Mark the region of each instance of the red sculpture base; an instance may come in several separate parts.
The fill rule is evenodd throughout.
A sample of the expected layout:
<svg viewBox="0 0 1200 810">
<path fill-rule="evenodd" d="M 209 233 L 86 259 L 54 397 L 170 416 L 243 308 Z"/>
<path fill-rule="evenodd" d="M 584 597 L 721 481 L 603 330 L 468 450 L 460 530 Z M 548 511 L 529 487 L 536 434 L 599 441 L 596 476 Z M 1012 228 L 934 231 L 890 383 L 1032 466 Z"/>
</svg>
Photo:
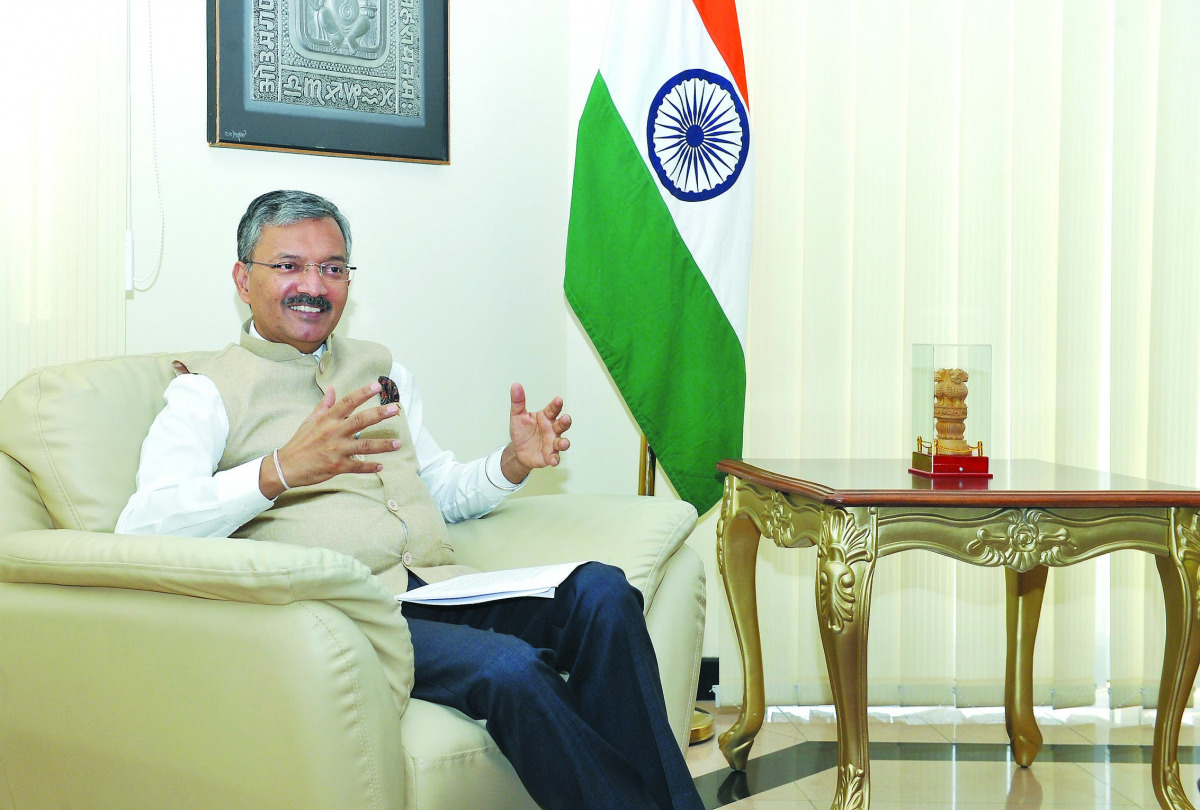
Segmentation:
<svg viewBox="0 0 1200 810">
<path fill-rule="evenodd" d="M 933 455 L 913 451 L 910 473 L 929 478 L 991 478 L 992 474 L 988 470 L 989 457 L 976 455 L 963 456 L 944 454 Z"/>
</svg>

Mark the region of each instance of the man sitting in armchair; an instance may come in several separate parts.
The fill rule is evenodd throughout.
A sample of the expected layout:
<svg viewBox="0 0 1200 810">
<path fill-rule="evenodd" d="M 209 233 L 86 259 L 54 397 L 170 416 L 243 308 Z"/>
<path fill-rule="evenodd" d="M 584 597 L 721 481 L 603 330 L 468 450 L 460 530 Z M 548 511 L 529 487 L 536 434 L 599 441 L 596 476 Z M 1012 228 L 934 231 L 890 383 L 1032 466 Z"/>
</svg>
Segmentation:
<svg viewBox="0 0 1200 810">
<path fill-rule="evenodd" d="M 118 533 L 255 538 L 331 548 L 356 557 L 396 593 L 458 574 L 444 523 L 481 517 L 519 487 L 532 469 L 558 464 L 570 423 L 559 397 L 537 413 L 527 411 L 522 386 L 511 387 L 510 443 L 484 458 L 462 463 L 439 448 L 422 424 L 422 405 L 412 375 L 382 346 L 333 335 L 349 294 L 350 226 L 332 202 L 302 191 L 274 191 L 254 199 L 239 223 L 233 280 L 252 313 L 236 343 L 173 380 L 142 448 L 136 489 L 116 524 Z M 701 804 L 668 723 L 654 654 L 642 614 L 642 597 L 618 568 L 590 562 L 576 569 L 550 599 L 520 598 L 454 608 L 404 604 L 414 651 L 413 697 L 453 707 L 481 720 L 534 799 L 547 808 L 699 808 Z"/>
</svg>

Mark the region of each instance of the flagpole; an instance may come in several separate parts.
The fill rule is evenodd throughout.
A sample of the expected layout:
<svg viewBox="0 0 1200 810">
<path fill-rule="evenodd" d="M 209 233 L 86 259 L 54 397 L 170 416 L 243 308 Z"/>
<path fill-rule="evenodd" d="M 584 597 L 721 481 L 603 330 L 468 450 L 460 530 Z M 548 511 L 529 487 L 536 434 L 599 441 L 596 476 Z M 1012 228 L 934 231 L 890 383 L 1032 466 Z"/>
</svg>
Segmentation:
<svg viewBox="0 0 1200 810">
<path fill-rule="evenodd" d="M 642 434 L 639 467 L 638 495 L 654 496 L 655 490 L 656 456 L 646 437 Z"/>
<path fill-rule="evenodd" d="M 640 440 L 638 492 L 638 496 L 653 496 L 655 492 L 655 482 L 657 461 L 656 456 L 644 433 Z M 708 712 L 698 707 L 694 709 L 690 726 L 689 745 L 705 741 L 713 737 L 715 733 L 713 716 Z"/>
</svg>

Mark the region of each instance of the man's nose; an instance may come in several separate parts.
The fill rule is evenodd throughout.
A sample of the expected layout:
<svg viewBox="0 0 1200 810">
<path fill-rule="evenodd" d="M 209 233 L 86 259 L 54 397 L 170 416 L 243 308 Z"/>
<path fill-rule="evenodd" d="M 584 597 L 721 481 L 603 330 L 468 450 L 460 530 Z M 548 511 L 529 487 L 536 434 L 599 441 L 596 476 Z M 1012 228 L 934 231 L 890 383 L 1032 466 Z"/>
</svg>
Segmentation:
<svg viewBox="0 0 1200 810">
<path fill-rule="evenodd" d="M 318 267 L 313 265 L 309 265 L 303 268 L 303 272 L 298 287 L 299 291 L 312 295 L 324 295 L 328 288 L 326 281 L 319 271 Z"/>
</svg>

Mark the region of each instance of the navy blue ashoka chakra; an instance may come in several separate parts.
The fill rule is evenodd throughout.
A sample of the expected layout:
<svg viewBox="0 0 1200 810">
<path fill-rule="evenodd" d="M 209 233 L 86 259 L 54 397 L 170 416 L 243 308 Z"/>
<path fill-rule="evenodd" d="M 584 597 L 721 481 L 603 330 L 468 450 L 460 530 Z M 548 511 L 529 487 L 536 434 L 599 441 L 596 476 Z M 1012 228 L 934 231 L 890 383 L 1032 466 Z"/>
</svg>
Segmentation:
<svg viewBox="0 0 1200 810">
<path fill-rule="evenodd" d="M 748 156 L 750 135 L 746 110 L 733 84 L 725 77 L 700 69 L 690 69 L 677 74 L 662 86 L 651 103 L 647 123 L 647 142 L 650 161 L 664 187 L 676 198 L 686 201 L 702 201 L 721 195 L 736 182 Z"/>
</svg>

